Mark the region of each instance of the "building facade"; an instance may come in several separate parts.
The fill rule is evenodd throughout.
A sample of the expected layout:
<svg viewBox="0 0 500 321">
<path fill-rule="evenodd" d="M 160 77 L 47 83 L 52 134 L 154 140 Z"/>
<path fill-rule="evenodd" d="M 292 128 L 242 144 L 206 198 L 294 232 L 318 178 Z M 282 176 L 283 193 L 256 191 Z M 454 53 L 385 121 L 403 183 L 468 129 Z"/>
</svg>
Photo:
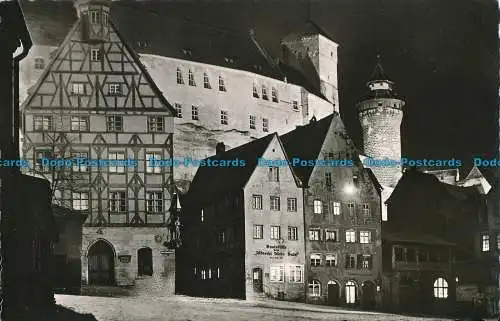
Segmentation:
<svg viewBox="0 0 500 321">
<path fill-rule="evenodd" d="M 82 1 L 76 3 L 79 17 L 54 55 L 23 105 L 23 158 L 28 161 L 27 171 L 46 178 L 51 182 L 54 202 L 88 213 L 83 229 L 81 249 L 82 283 L 87 286 L 101 285 L 136 286 L 137 291 L 157 289 L 163 293 L 173 293 L 175 256 L 164 244 L 170 243 L 176 218 L 170 215 L 170 205 L 174 191 L 173 166 L 152 164 L 149 159 L 167 159 L 173 157 L 173 109 L 156 86 L 134 52 L 123 39 L 109 19 L 109 3 L 105 1 Z M 42 158 L 48 159 L 59 163 L 43 161 Z"/>
<path fill-rule="evenodd" d="M 355 148 L 346 131 L 339 114 L 335 113 L 318 121 L 313 120 L 308 124 L 282 136 L 283 143 L 289 159 L 315 160 L 331 163 L 326 166 L 319 165 L 308 167 L 296 166 L 294 169 L 303 183 L 305 230 L 306 271 L 308 286 L 307 298 L 309 302 L 339 306 L 360 306 L 373 309 L 380 305 L 379 289 L 381 260 L 381 223 L 380 186 L 369 169 L 363 168 Z"/>
</svg>

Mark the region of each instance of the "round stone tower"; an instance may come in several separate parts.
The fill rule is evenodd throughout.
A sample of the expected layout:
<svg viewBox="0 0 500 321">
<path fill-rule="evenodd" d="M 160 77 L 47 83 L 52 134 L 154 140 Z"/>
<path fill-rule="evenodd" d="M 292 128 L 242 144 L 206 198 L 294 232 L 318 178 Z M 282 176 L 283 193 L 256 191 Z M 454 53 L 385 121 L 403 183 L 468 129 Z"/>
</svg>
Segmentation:
<svg viewBox="0 0 500 321">
<path fill-rule="evenodd" d="M 363 151 L 366 156 L 376 159 L 387 159 L 400 161 L 401 155 L 401 141 L 400 130 L 403 114 L 404 101 L 398 98 L 393 89 L 394 84 L 386 74 L 379 60 L 374 71 L 367 84 L 369 91 L 362 101 L 357 104 L 358 114 L 363 132 Z M 380 184 L 385 186 L 394 187 L 401 176 L 401 166 L 385 166 L 383 167 L 371 167 Z"/>
</svg>

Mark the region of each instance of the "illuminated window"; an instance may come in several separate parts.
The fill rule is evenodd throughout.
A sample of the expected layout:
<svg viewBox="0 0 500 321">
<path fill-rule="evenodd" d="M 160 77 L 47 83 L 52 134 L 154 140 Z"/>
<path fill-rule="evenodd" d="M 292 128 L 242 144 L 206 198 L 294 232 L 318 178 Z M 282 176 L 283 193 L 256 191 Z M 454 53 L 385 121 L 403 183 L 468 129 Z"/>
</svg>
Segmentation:
<svg viewBox="0 0 500 321">
<path fill-rule="evenodd" d="M 340 215 L 341 213 L 341 203 L 339 202 L 333 202 L 333 214 L 336 215 Z"/>
<path fill-rule="evenodd" d="M 314 200 L 313 205 L 314 210 L 314 214 L 322 214 L 323 212 L 323 204 L 321 200 Z"/>
<path fill-rule="evenodd" d="M 485 234 L 481 236 L 482 238 L 482 251 L 485 252 L 489 251 L 490 249 L 490 239 L 489 235 Z"/>
<path fill-rule="evenodd" d="M 356 284 L 352 281 L 348 281 L 346 284 L 345 289 L 345 293 L 346 303 L 349 304 L 354 304 L 356 301 Z"/>
<path fill-rule="evenodd" d="M 270 281 L 273 282 L 284 282 L 285 275 L 284 270 L 284 265 L 278 264 L 274 264 L 270 266 Z"/>
<path fill-rule="evenodd" d="M 439 278 L 437 279 L 436 279 L 433 285 L 434 291 L 434 297 L 437 298 L 443 299 L 448 297 L 448 285 L 447 281 L 443 278 Z"/>
<path fill-rule="evenodd" d="M 319 297 L 321 294 L 321 283 L 317 280 L 313 280 L 308 284 L 309 296 L 314 297 Z"/>
<path fill-rule="evenodd" d="M 347 243 L 352 243 L 356 242 L 356 234 L 354 230 L 347 230 L 345 233 L 346 244 Z"/>
<path fill-rule="evenodd" d="M 88 192 L 73 192 L 72 195 L 73 209 L 78 210 L 88 210 L 89 196 Z"/>
</svg>

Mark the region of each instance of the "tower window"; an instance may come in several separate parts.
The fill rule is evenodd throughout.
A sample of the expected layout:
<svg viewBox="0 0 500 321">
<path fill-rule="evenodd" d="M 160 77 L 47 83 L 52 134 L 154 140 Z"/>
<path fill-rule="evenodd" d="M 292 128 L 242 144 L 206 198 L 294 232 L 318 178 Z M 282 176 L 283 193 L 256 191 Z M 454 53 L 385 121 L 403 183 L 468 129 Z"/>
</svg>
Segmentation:
<svg viewBox="0 0 500 321">
<path fill-rule="evenodd" d="M 90 21 L 93 25 L 94 24 L 100 23 L 100 12 L 95 10 L 93 10 L 89 12 L 90 17 Z"/>
<path fill-rule="evenodd" d="M 100 50 L 97 48 L 92 48 L 91 51 L 91 61 L 99 61 L 100 59 Z"/>
</svg>

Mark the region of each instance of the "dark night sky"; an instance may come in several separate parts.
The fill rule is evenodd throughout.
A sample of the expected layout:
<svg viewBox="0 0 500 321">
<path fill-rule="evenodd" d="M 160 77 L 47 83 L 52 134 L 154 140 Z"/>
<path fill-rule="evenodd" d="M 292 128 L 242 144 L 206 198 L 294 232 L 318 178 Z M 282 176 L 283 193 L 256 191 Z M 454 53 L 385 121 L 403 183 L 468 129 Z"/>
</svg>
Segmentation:
<svg viewBox="0 0 500 321">
<path fill-rule="evenodd" d="M 491 0 L 320 0 L 308 2 L 304 0 L 253 0 L 241 1 L 188 1 L 172 2 L 171 14 L 233 30 L 243 31 L 253 26 L 260 41 L 272 52 L 278 52 L 280 38 L 297 29 L 307 20 L 308 15 L 339 44 L 339 82 L 341 114 L 353 137 L 359 145 L 360 139 L 355 104 L 366 91 L 365 83 L 374 68 L 377 49 L 382 53 L 382 62 L 388 74 L 396 83 L 397 90 L 407 103 L 403 125 L 403 155 L 415 158 L 459 158 L 468 163 L 473 156 L 495 157 L 498 134 L 498 46 L 497 39 L 498 17 L 496 1 Z"/>
</svg>

